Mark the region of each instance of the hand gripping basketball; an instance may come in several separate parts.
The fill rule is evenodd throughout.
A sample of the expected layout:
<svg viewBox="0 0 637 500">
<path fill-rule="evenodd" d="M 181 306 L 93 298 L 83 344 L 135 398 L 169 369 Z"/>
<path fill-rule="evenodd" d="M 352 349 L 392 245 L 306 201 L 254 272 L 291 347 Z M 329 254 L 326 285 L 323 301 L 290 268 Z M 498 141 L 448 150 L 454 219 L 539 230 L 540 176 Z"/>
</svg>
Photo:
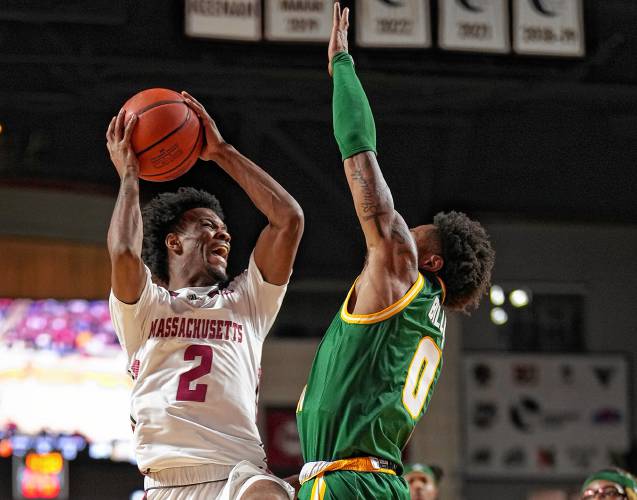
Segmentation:
<svg viewBox="0 0 637 500">
<path fill-rule="evenodd" d="M 218 156 L 226 143 L 220 133 L 214 121 L 202 104 L 186 91 L 182 91 L 181 95 L 185 98 L 185 103 L 196 113 L 204 127 L 205 133 L 205 141 L 201 151 L 200 158 L 205 161 L 212 160 L 214 161 Z"/>
<path fill-rule="evenodd" d="M 117 116 L 113 117 L 106 132 L 107 147 L 112 161 L 121 179 L 123 179 L 127 171 L 136 177 L 139 177 L 140 164 L 131 144 L 131 136 L 137 120 L 137 115 L 131 114 L 126 124 L 124 126 L 124 110 L 120 110 Z"/>
</svg>

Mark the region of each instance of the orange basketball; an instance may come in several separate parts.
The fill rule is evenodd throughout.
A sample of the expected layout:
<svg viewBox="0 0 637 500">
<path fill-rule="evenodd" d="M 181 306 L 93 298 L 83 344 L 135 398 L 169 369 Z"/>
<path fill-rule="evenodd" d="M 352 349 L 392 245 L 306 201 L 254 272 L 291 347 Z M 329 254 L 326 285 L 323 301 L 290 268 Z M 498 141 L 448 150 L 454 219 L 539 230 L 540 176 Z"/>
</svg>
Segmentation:
<svg viewBox="0 0 637 500">
<path fill-rule="evenodd" d="M 139 92 L 128 100 L 123 107 L 126 112 L 125 121 L 130 113 L 137 113 L 138 119 L 132 134 L 131 142 L 140 162 L 140 178 L 150 181 L 167 181 L 172 180 L 187 172 L 194 165 L 200 154 L 203 142 L 203 130 L 198 117 L 192 109 L 187 106 L 182 95 L 174 91 L 160 88 L 154 88 Z"/>
</svg>

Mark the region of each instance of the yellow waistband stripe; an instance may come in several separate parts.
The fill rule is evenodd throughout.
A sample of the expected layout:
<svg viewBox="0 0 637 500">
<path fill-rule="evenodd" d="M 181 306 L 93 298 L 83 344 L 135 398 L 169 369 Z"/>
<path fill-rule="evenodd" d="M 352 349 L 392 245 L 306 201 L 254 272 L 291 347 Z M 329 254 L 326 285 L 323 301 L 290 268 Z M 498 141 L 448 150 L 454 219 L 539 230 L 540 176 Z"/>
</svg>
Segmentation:
<svg viewBox="0 0 637 500">
<path fill-rule="evenodd" d="M 366 472 L 386 473 L 387 474 L 396 475 L 394 470 L 382 468 L 378 465 L 378 461 L 371 457 L 358 457 L 356 458 L 346 459 L 329 462 L 322 462 L 320 467 L 314 467 L 309 474 L 303 477 L 303 470 L 299 479 L 301 484 L 316 478 L 321 478 L 326 473 L 341 470 L 345 471 Z"/>
<path fill-rule="evenodd" d="M 362 324 L 369 324 L 379 322 L 385 320 L 398 313 L 408 306 L 423 288 L 425 283 L 425 279 L 423 275 L 419 273 L 416 281 L 404 296 L 396 302 L 388 307 L 378 312 L 369 314 L 351 314 L 347 312 L 349 300 L 356 284 L 352 286 L 341 309 L 341 319 L 347 323 Z"/>
</svg>

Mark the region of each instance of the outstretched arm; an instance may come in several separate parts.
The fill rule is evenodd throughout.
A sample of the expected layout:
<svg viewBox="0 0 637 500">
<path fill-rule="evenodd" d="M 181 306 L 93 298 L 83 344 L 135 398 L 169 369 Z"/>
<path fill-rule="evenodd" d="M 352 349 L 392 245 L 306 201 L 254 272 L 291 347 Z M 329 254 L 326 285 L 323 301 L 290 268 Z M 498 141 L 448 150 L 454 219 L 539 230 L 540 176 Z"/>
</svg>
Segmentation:
<svg viewBox="0 0 637 500">
<path fill-rule="evenodd" d="M 286 284 L 291 274 L 293 264 L 303 231 L 304 221 L 303 213 L 300 206 L 288 192 L 261 168 L 224 141 L 214 121 L 199 102 L 188 93 L 182 92 L 187 104 L 196 112 L 205 128 L 206 141 L 200 157 L 204 160 L 213 160 L 243 189 L 254 204 L 268 219 L 268 223 L 259 237 L 254 250 L 255 261 L 266 282 L 278 285 Z"/>
<path fill-rule="evenodd" d="M 127 303 L 136 303 L 142 293 L 145 282 L 145 275 L 141 255 L 143 232 L 141 212 L 139 202 L 139 162 L 134 152 L 130 141 L 131 135 L 137 119 L 136 115 L 132 115 L 128 122 L 124 124 L 124 110 L 112 119 L 106 134 L 108 150 L 112 161 L 120 177 L 120 187 L 110 224 L 107 241 L 112 268 L 111 273 L 112 289 L 115 296 L 121 301 Z"/>
<path fill-rule="evenodd" d="M 373 115 L 365 93 L 354 69 L 353 60 L 348 53 L 347 36 L 349 8 L 341 12 L 340 5 L 335 2 L 333 28 L 328 51 L 329 71 L 333 78 L 333 111 L 334 133 L 343 158 L 345 171 L 359 221 L 365 237 L 368 252 L 367 265 L 358 283 L 355 313 L 375 312 L 376 308 L 389 305 L 404 294 L 417 277 L 417 255 L 414 241 L 404 220 L 395 210 L 392 196 L 383 176 L 376 158 L 376 133 Z"/>
</svg>

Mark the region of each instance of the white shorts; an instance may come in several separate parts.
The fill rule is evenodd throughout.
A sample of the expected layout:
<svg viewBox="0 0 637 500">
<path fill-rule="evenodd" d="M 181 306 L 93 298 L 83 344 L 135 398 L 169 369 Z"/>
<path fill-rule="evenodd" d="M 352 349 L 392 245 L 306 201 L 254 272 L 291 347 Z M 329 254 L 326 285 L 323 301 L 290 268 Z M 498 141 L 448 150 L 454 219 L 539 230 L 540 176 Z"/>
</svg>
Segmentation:
<svg viewBox="0 0 637 500">
<path fill-rule="evenodd" d="M 183 486 L 154 488 L 146 491 L 146 500 L 203 500 L 216 499 L 224 488 L 227 482 L 225 479 L 219 481 Z"/>
<path fill-rule="evenodd" d="M 294 489 L 290 484 L 247 461 L 240 462 L 226 474 L 226 479 L 217 479 L 218 473 L 222 471 L 224 466 L 215 467 L 216 473 L 210 474 L 210 469 L 202 474 L 193 474 L 190 467 L 166 469 L 157 473 L 151 473 L 145 482 L 146 495 L 148 500 L 240 500 L 245 491 L 255 482 L 261 480 L 268 480 L 279 484 L 288 494 L 290 500 L 294 499 Z M 189 485 L 197 478 L 192 476 L 198 476 L 206 481 Z M 160 474 L 161 478 L 157 479 Z"/>
</svg>

